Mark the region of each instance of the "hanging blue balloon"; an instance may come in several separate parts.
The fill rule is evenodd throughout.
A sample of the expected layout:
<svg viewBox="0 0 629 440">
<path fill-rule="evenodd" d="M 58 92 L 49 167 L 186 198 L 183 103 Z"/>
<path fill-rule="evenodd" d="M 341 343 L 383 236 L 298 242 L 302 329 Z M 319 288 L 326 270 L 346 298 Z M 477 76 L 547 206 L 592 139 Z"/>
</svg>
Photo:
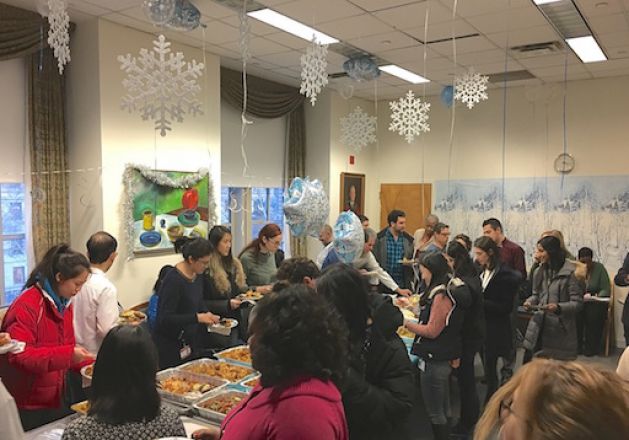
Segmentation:
<svg viewBox="0 0 629 440">
<path fill-rule="evenodd" d="M 294 236 L 301 237 L 307 235 L 318 237 L 320 230 L 326 222 L 329 212 L 329 202 L 322 185 L 317 179 L 311 181 L 308 177 L 305 178 L 295 177 L 286 192 L 283 208 L 286 219 Z"/>
<path fill-rule="evenodd" d="M 449 85 L 444 87 L 441 93 L 440 98 L 441 96 L 441 101 L 449 108 L 453 105 L 454 99 L 454 87 L 451 85 Z"/>
<path fill-rule="evenodd" d="M 200 19 L 201 15 L 199 10 L 188 0 L 176 0 L 174 15 L 167 23 L 168 27 L 176 30 L 185 31 L 190 31 L 196 29 L 200 24 Z"/>
<path fill-rule="evenodd" d="M 362 254 L 364 246 L 364 230 L 360 220 L 356 214 L 351 211 L 347 211 L 340 214 L 333 229 L 333 247 L 341 261 L 347 264 L 351 263 Z"/>
</svg>

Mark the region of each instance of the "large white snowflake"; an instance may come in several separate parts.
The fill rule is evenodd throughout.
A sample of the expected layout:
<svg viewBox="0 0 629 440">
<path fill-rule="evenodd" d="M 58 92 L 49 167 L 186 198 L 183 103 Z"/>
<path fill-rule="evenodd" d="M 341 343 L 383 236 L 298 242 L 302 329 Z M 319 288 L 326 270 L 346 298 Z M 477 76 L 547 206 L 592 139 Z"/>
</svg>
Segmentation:
<svg viewBox="0 0 629 440">
<path fill-rule="evenodd" d="M 318 95 L 324 87 L 328 84 L 327 63 L 327 53 L 328 45 L 319 45 L 313 37 L 311 45 L 307 48 L 306 53 L 301 56 L 301 68 L 302 66 L 301 77 L 302 81 L 301 84 L 300 93 L 305 94 L 305 96 L 310 98 L 311 103 L 314 107 Z"/>
<path fill-rule="evenodd" d="M 345 145 L 357 152 L 359 152 L 368 145 L 376 141 L 376 124 L 377 118 L 374 116 L 370 116 L 362 110 L 358 105 L 354 110 L 345 117 L 341 117 L 341 142 Z"/>
<path fill-rule="evenodd" d="M 389 130 L 397 132 L 405 137 L 408 144 L 413 143 L 414 137 L 424 132 L 430 131 L 430 127 L 428 122 L 430 106 L 430 103 L 422 102 L 420 98 L 415 98 L 414 93 L 409 90 L 405 97 L 388 103 L 392 112 L 391 115 L 392 121 L 389 126 Z"/>
<path fill-rule="evenodd" d="M 462 75 L 455 78 L 455 93 L 454 98 L 466 104 L 469 109 L 473 108 L 474 105 L 482 100 L 487 100 L 488 96 L 486 92 L 489 78 L 474 71 L 474 69 L 470 67 L 469 71 Z"/>
<path fill-rule="evenodd" d="M 153 42 L 153 52 L 142 47 L 139 58 L 132 58 L 130 54 L 118 56 L 118 60 L 121 64 L 121 69 L 127 73 L 127 77 L 123 81 L 123 85 L 127 91 L 127 95 L 122 98 L 121 107 L 131 113 L 138 109 L 143 120 L 155 120 L 155 129 L 159 129 L 161 136 L 165 136 L 167 132 L 171 130 L 172 121 L 183 122 L 183 115 L 187 113 L 195 116 L 203 113 L 200 103 L 195 96 L 202 90 L 197 80 L 202 74 L 204 63 L 197 63 L 194 59 L 190 62 L 185 62 L 182 52 L 172 53 L 170 47 L 171 43 L 167 41 L 163 35 L 159 35 L 158 39 Z"/>
<path fill-rule="evenodd" d="M 69 17 L 67 13 L 67 5 L 65 0 L 48 0 L 49 11 L 48 16 L 49 28 L 47 41 L 49 45 L 53 50 L 54 55 L 58 62 L 59 73 L 62 74 L 65 66 L 70 60 L 69 37 Z"/>
</svg>

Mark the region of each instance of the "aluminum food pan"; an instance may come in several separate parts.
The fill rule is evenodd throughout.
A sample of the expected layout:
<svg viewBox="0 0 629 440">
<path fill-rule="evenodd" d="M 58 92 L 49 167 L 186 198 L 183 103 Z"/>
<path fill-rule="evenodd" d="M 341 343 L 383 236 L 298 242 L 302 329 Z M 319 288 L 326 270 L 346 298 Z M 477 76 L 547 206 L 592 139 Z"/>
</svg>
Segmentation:
<svg viewBox="0 0 629 440">
<path fill-rule="evenodd" d="M 186 405 L 190 405 L 194 402 L 214 391 L 223 387 L 230 382 L 219 378 L 202 375 L 176 369 L 169 369 L 158 372 L 156 377 L 157 381 L 165 380 L 174 377 L 178 377 L 194 381 L 199 383 L 211 385 L 214 388 L 204 393 L 192 393 L 184 395 L 175 394 L 164 390 L 158 387 L 158 391 L 163 398 L 173 402 Z"/>
<path fill-rule="evenodd" d="M 254 388 L 252 386 L 246 385 L 247 382 L 255 379 L 259 380 L 261 376 L 259 374 L 252 377 L 246 378 L 241 381 L 237 384 L 238 387 L 244 390 L 248 393 Z"/>
<path fill-rule="evenodd" d="M 251 363 L 249 362 L 232 359 L 224 355 L 240 349 L 245 348 L 249 349 L 249 345 L 241 345 L 224 350 L 219 352 L 215 354 L 216 357 L 225 361 L 239 365 L 251 368 Z"/>
<path fill-rule="evenodd" d="M 193 406 L 199 413 L 199 415 L 203 418 L 220 424 L 224 419 L 226 415 L 222 413 L 204 408 L 200 405 L 205 402 L 219 396 L 228 395 L 235 395 L 241 397 L 242 399 L 246 398 L 248 394 L 233 388 L 222 388 L 222 389 L 213 391 L 203 398 L 194 403 Z"/>
<path fill-rule="evenodd" d="M 221 363 L 239 367 L 244 368 L 248 370 L 248 374 L 241 378 L 232 381 L 224 379 L 231 383 L 235 383 L 239 382 L 248 378 L 254 377 L 258 373 L 249 366 L 241 365 L 229 362 L 223 360 L 203 359 L 199 359 L 187 363 L 180 366 L 175 369 L 187 372 L 186 368 L 191 367 L 198 365 L 211 364 Z M 200 375 L 204 377 L 216 377 L 214 376 L 204 375 L 199 373 L 192 373 Z"/>
</svg>

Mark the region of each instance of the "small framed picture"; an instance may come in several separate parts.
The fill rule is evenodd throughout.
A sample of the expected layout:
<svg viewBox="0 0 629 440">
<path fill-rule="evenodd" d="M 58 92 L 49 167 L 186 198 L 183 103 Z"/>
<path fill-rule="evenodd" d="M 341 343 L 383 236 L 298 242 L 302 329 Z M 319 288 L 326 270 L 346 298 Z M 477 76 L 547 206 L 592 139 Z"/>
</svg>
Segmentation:
<svg viewBox="0 0 629 440">
<path fill-rule="evenodd" d="M 365 174 L 341 173 L 340 196 L 340 212 L 350 210 L 358 215 L 363 214 L 365 202 Z"/>
</svg>

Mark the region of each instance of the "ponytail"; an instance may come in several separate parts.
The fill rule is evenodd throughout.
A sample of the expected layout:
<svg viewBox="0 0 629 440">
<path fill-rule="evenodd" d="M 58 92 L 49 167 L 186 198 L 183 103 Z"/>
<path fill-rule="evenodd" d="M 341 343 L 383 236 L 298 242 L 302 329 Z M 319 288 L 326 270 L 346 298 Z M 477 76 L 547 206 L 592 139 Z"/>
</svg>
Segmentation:
<svg viewBox="0 0 629 440">
<path fill-rule="evenodd" d="M 48 280 L 53 289 L 57 289 L 58 283 L 56 275 L 59 274 L 63 280 L 74 278 L 85 271 L 90 271 L 90 264 L 86 257 L 82 254 L 73 250 L 66 244 L 60 244 L 51 247 L 30 274 L 25 284 L 24 289 L 30 288 L 37 283 Z"/>
<path fill-rule="evenodd" d="M 197 260 L 211 254 L 212 248 L 211 244 L 207 239 L 196 237 L 198 238 L 192 238 L 184 236 L 177 239 L 174 244 L 175 252 L 183 255 L 184 260 L 188 260 L 188 258 L 192 258 L 193 260 Z"/>
</svg>

